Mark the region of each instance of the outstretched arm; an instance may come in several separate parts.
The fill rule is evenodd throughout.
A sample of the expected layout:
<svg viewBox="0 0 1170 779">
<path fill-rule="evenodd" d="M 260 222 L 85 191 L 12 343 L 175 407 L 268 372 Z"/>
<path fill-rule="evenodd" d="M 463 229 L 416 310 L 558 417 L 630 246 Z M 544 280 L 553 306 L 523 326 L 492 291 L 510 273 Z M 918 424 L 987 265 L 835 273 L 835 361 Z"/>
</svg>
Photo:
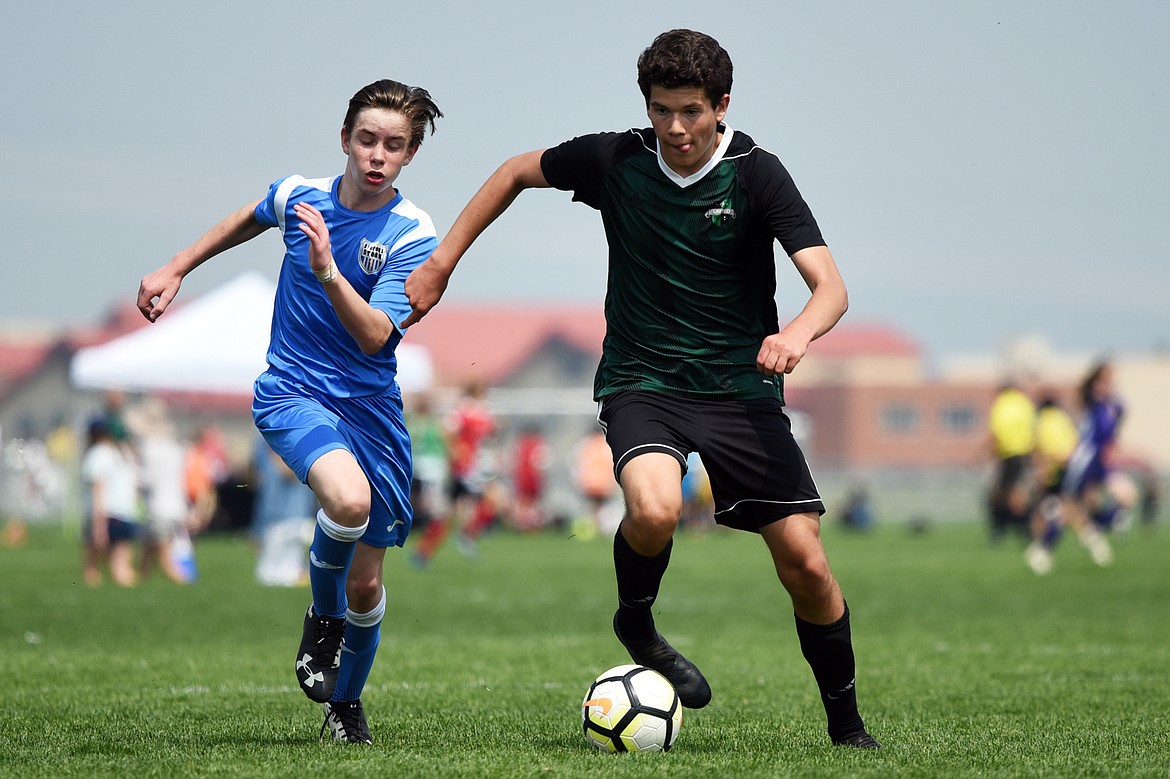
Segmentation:
<svg viewBox="0 0 1170 779">
<path fill-rule="evenodd" d="M 790 257 L 812 294 L 810 298 L 798 316 L 776 333 L 765 339 L 757 357 L 757 369 L 768 376 L 791 373 L 805 354 L 810 343 L 831 329 L 848 309 L 848 298 L 845 285 L 827 246 L 813 246 L 798 251 Z"/>
<path fill-rule="evenodd" d="M 467 204 L 434 253 L 409 275 L 405 283 L 405 292 L 413 310 L 402 325 L 406 327 L 420 320 L 438 303 L 459 260 L 480 234 L 505 211 L 524 188 L 549 187 L 539 164 L 544 149 L 525 153 L 509 159 L 499 167 Z"/>
<path fill-rule="evenodd" d="M 147 275 L 141 280 L 137 300 L 137 307 L 149 321 L 154 322 L 162 315 L 178 292 L 182 282 L 186 275 L 208 259 L 263 233 L 268 227 L 259 223 L 254 216 L 255 202 L 237 210 L 220 221 L 190 246 L 176 254 L 167 264 Z"/>
</svg>

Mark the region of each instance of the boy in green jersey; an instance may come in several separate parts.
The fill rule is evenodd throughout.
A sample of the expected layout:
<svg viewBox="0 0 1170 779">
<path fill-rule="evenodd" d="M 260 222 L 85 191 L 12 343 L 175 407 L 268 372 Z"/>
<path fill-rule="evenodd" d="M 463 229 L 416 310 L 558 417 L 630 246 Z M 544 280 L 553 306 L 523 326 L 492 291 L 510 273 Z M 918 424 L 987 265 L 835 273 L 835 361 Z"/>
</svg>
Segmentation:
<svg viewBox="0 0 1170 779">
<path fill-rule="evenodd" d="M 609 276 L 605 306 L 607 329 L 594 392 L 626 503 L 626 513 L 613 542 L 619 604 L 613 628 L 634 661 L 660 671 L 674 684 L 685 707 L 702 708 L 712 693 L 700 670 L 659 635 L 651 611 L 667 566 L 683 503 L 681 484 L 688 454 L 696 450 L 707 465 L 719 524 L 761 534 L 793 604 L 800 645 L 818 684 L 833 744 L 877 749 L 857 710 L 849 611 L 822 547 L 818 523 L 825 508 L 783 408 L 783 376 L 793 371 L 812 341 L 832 328 L 847 309 L 847 291 L 813 216 L 778 158 L 726 123 L 733 68 L 726 51 L 708 35 L 676 29 L 658 36 L 638 59 L 638 81 L 652 126 L 619 133 L 596 133 L 508 159 L 472 198 L 434 254 L 409 276 L 405 286 L 413 311 L 408 323 L 419 320 L 438 302 L 457 263 L 472 243 L 526 188 L 556 187 L 600 212 L 609 245 Z M 776 311 L 774 243 L 778 240 L 811 292 L 803 311 L 781 329 Z"/>
</svg>

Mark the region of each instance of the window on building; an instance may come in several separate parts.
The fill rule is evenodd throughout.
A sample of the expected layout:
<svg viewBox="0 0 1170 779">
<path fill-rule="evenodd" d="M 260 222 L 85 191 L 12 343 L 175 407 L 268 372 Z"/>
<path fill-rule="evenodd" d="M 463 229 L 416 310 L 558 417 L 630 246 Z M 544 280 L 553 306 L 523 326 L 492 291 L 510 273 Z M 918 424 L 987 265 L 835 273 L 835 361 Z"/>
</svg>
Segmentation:
<svg viewBox="0 0 1170 779">
<path fill-rule="evenodd" d="M 944 433 L 955 435 L 967 435 L 974 431 L 979 424 L 979 415 L 977 410 L 971 406 L 957 405 L 944 406 L 939 413 L 939 424 Z"/>
<path fill-rule="evenodd" d="M 882 426 L 885 431 L 895 434 L 905 434 L 915 432 L 920 426 L 920 413 L 916 407 L 904 404 L 894 404 L 886 407 L 882 412 Z"/>
</svg>

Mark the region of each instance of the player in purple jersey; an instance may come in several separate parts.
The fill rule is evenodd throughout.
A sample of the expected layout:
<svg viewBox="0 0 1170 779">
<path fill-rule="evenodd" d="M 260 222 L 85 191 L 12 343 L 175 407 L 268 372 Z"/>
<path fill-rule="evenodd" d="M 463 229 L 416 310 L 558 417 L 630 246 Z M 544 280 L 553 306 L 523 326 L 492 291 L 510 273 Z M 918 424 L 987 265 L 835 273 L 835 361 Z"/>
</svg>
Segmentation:
<svg viewBox="0 0 1170 779">
<path fill-rule="evenodd" d="M 778 158 L 723 122 L 731 99 L 732 65 L 726 51 L 708 35 L 688 30 L 672 30 L 657 37 L 638 59 L 638 78 L 651 128 L 580 136 L 550 149 L 529 152 L 506 161 L 469 202 L 434 255 L 407 278 L 406 290 L 417 321 L 438 302 L 461 255 L 525 188 L 557 187 L 600 212 L 609 245 L 609 278 L 605 306 L 607 330 L 594 391 L 627 509 L 613 543 L 618 600 L 613 629 L 633 660 L 658 670 L 674 684 L 685 707 L 698 708 L 708 704 L 712 691 L 701 671 L 658 634 L 652 613 L 683 507 L 682 481 L 689 453 L 698 452 L 709 473 L 718 523 L 761 535 L 792 603 L 800 645 L 820 692 L 832 744 L 877 749 L 858 712 L 849 609 L 830 567 L 818 532 L 823 503 L 783 408 L 782 379 L 800 363 L 811 342 L 832 328 L 847 309 L 846 287 L 810 211 Z M 775 243 L 779 242 L 811 293 L 802 311 L 781 329 L 775 305 Z"/>
<path fill-rule="evenodd" d="M 1103 361 L 1092 365 L 1079 388 L 1082 413 L 1077 447 L 1069 461 L 1065 483 L 1065 491 L 1081 503 L 1084 510 L 1102 530 L 1108 530 L 1120 526 L 1125 527 L 1130 519 L 1128 513 L 1136 503 L 1137 490 L 1130 478 L 1117 467 L 1118 438 L 1125 408 L 1114 387 L 1114 369 L 1110 363 Z"/>
<path fill-rule="evenodd" d="M 413 521 L 409 500 L 412 465 L 400 391 L 396 382 L 394 349 L 402 336 L 409 307 L 402 288 L 406 277 L 438 243 L 432 221 L 395 188 L 395 182 L 441 114 L 426 90 L 383 79 L 359 90 L 350 101 L 340 134 L 346 165 L 343 174 L 331 179 L 284 178 L 271 185 L 267 197 L 233 212 L 162 267 L 141 279 L 137 307 L 153 323 L 166 311 L 186 275 L 208 259 L 278 226 L 287 247 L 277 287 L 267 369 L 256 381 L 252 414 L 267 443 L 314 492 L 321 507 L 309 555 L 312 602 L 306 613 L 295 668 L 299 685 L 309 698 L 324 705 L 325 720 L 320 733 L 341 742 L 372 743 L 360 696 L 372 666 L 387 602 L 382 578 L 385 549 L 402 545 Z"/>
</svg>

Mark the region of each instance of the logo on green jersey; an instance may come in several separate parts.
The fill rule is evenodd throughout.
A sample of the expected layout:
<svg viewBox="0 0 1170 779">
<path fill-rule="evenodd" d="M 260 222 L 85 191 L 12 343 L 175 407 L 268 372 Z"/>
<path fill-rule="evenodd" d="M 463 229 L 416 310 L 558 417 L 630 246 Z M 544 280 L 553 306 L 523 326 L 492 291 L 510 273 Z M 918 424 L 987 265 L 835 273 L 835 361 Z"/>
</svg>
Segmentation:
<svg viewBox="0 0 1170 779">
<path fill-rule="evenodd" d="M 704 213 L 704 217 L 711 219 L 712 223 L 717 226 L 725 224 L 730 219 L 736 218 L 736 212 L 729 199 L 724 199 L 717 208 L 713 208 L 709 209 Z"/>
</svg>

